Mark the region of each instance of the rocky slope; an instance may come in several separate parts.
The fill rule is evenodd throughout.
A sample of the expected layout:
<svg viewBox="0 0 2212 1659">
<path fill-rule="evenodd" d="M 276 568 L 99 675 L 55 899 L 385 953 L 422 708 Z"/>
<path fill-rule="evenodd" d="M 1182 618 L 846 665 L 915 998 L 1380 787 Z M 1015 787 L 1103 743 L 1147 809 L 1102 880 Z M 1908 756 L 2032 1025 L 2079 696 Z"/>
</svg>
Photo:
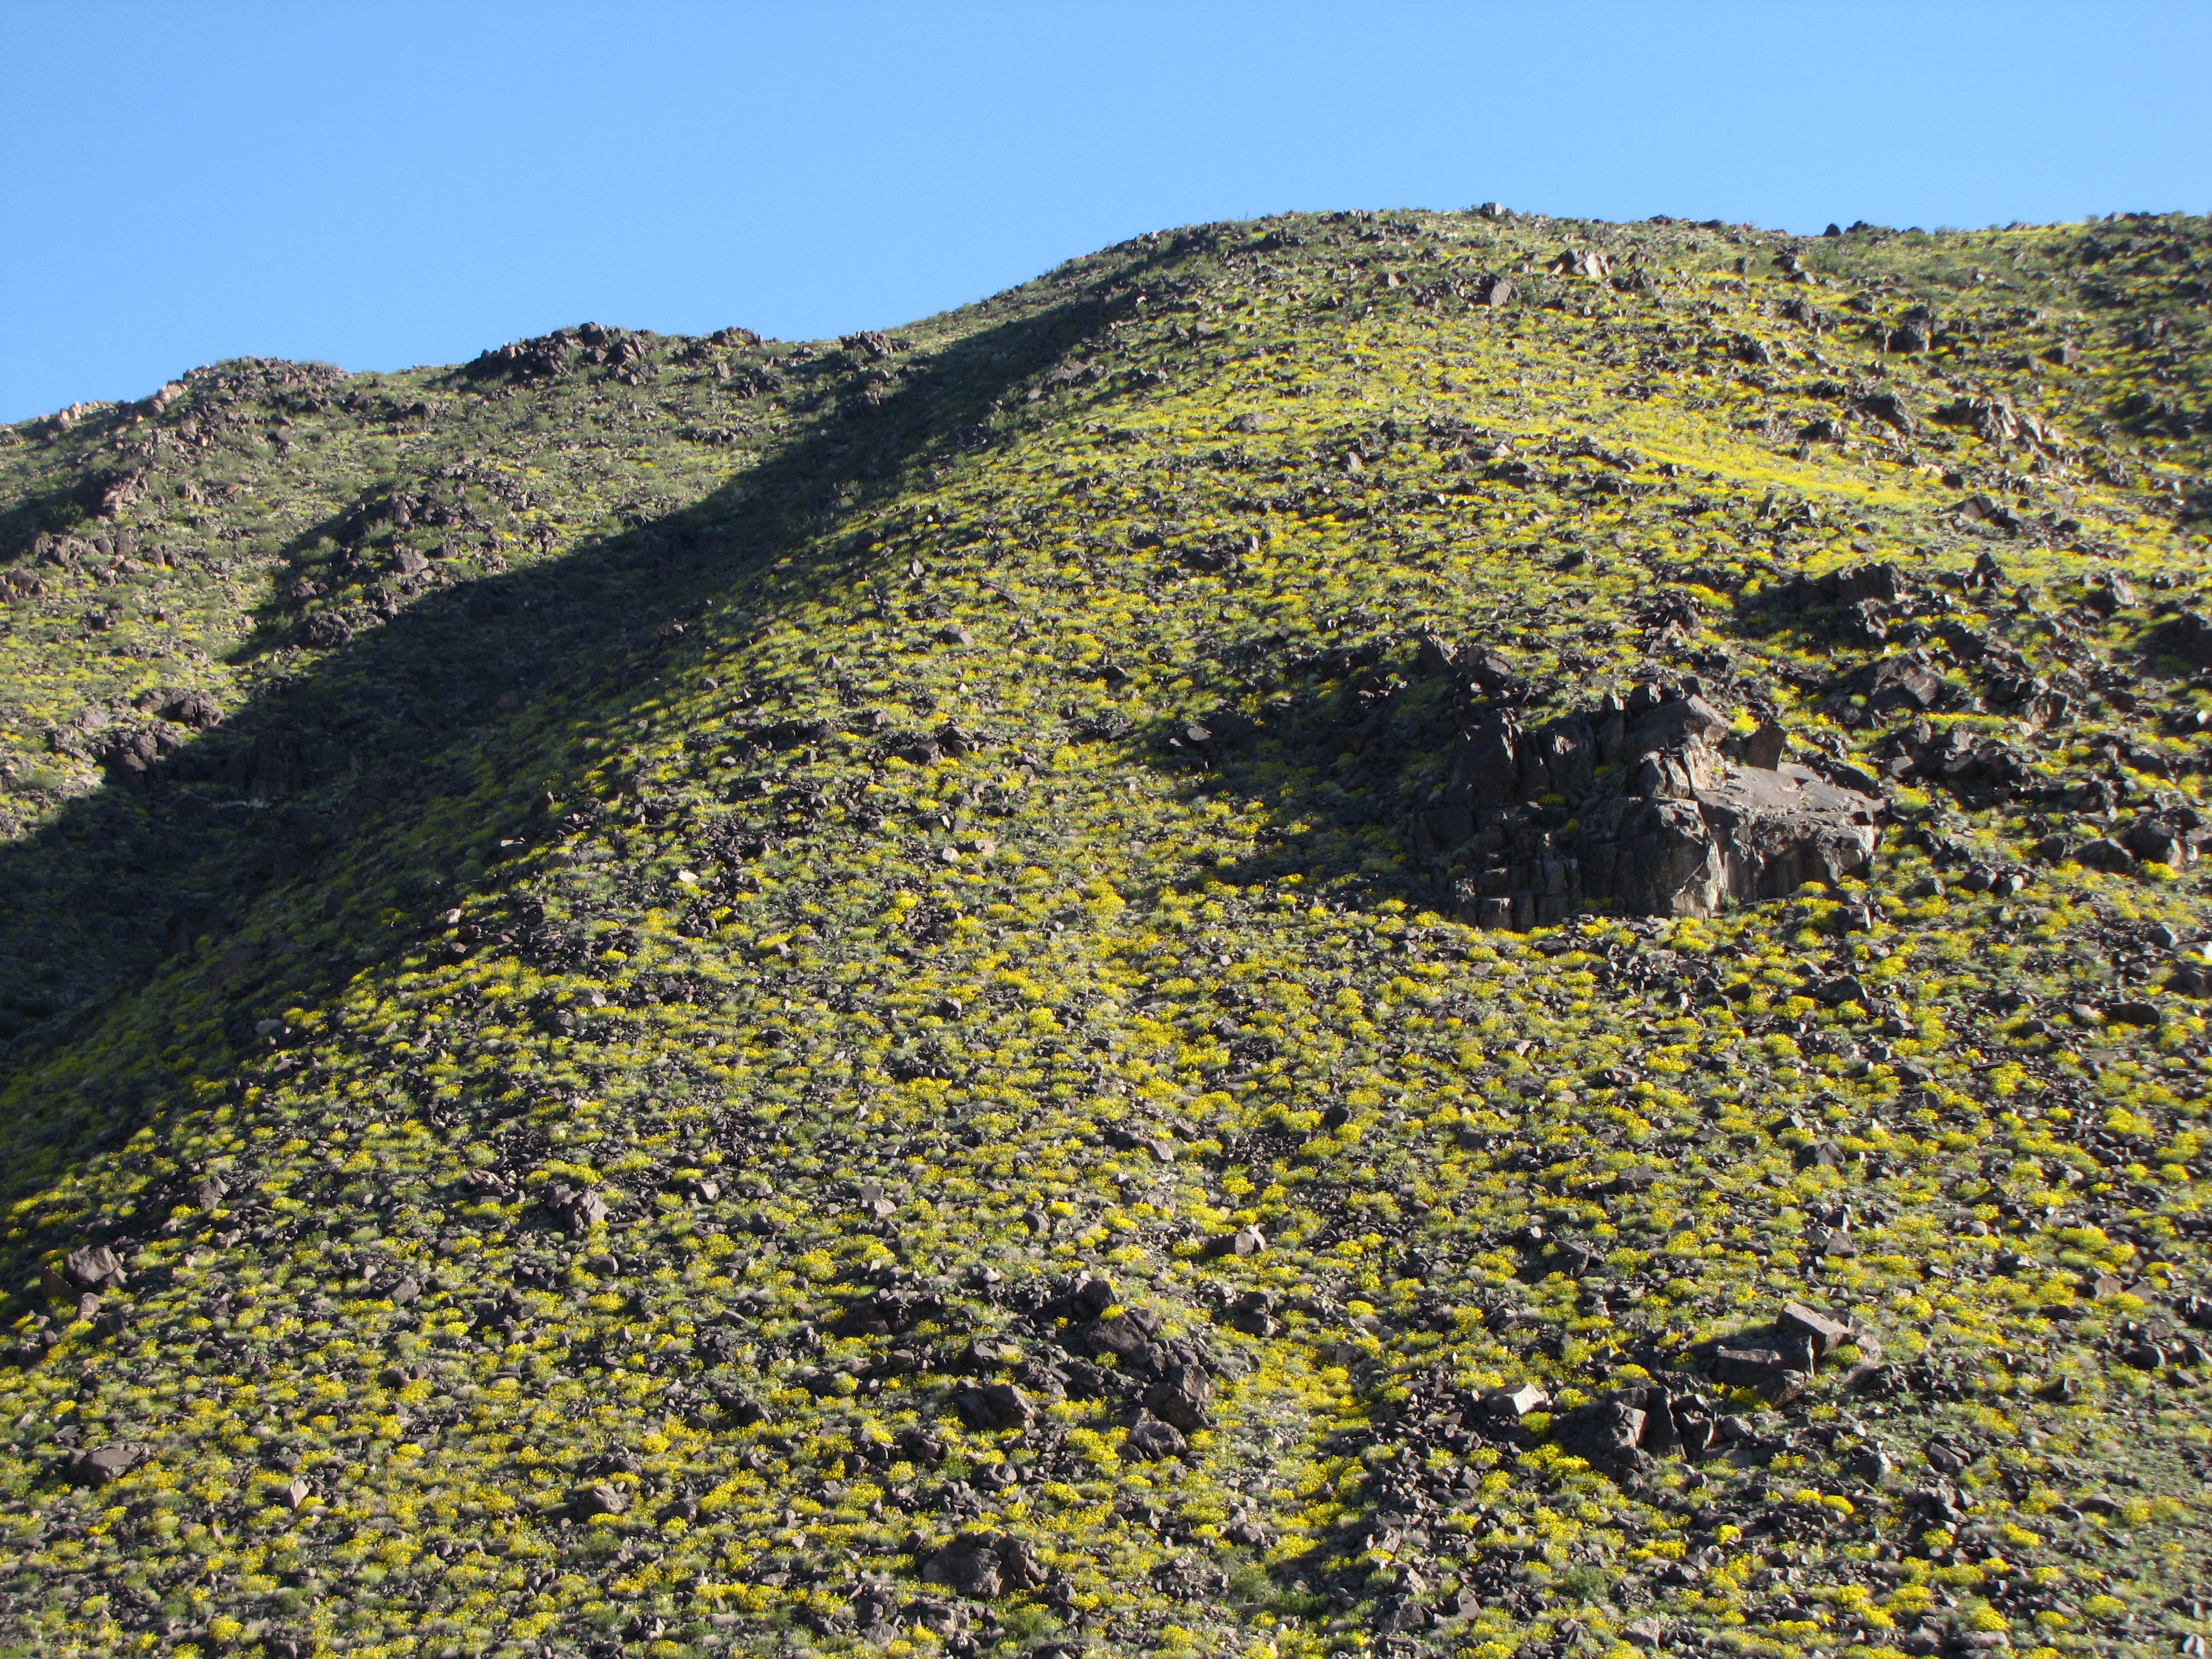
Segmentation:
<svg viewBox="0 0 2212 1659">
<path fill-rule="evenodd" d="M 1436 1653 L 1529 1659 L 1657 1649 L 1753 1656 L 2161 1652 L 2206 1635 L 2203 1485 L 2212 1453 L 2204 1125 L 2208 739 L 2206 222 L 2140 216 L 2066 227 L 1787 238 L 1716 223 L 1590 224 L 1486 210 L 1296 216 L 1144 237 L 904 332 L 805 344 L 585 326 L 404 375 L 249 361 L 198 370 L 137 404 L 79 406 L 0 437 L 0 1024 L 8 1335 L 0 1358 L 0 1650 L 21 1654 Z"/>
</svg>

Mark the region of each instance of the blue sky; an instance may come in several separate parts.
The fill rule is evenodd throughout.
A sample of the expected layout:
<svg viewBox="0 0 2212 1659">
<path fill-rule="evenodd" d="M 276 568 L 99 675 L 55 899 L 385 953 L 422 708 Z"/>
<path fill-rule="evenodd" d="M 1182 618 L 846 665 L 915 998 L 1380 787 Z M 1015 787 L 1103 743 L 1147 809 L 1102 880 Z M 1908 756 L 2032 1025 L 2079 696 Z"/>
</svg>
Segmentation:
<svg viewBox="0 0 2212 1659">
<path fill-rule="evenodd" d="M 1529 210 L 1626 219 L 1661 212 L 1816 233 L 1829 220 L 1927 227 L 2077 219 L 2116 210 L 2212 210 L 2212 4 L 1489 5 L 1226 3 L 791 5 L 289 0 L 283 4 L 0 0 L 0 420 L 16 420 L 79 399 L 137 397 L 194 364 L 240 354 L 321 359 L 360 370 L 462 360 L 500 341 L 587 319 L 681 332 L 741 323 L 787 338 L 894 325 L 1018 282 L 1069 256 L 1155 228 L 1296 208 L 1459 207 L 1492 198 Z"/>
</svg>

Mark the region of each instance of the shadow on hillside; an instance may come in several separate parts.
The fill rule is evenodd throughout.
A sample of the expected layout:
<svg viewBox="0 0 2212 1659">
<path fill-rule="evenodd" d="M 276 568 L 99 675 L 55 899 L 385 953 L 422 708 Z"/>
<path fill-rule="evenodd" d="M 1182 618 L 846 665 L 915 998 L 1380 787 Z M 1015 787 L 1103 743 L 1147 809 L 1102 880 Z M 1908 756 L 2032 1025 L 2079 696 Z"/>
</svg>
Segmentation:
<svg viewBox="0 0 2212 1659">
<path fill-rule="evenodd" d="M 153 761 L 127 785 L 112 781 L 0 854 L 0 1108 L 14 1154 L 4 1195 L 54 1179 L 61 1164 L 119 1145 L 178 1094 L 182 1078 L 157 1068 L 166 1049 L 210 1066 L 206 1034 L 191 1030 L 187 975 L 198 967 L 221 989 L 229 1066 L 272 1008 L 326 998 L 362 968 L 435 930 L 441 897 L 543 826 L 534 806 L 579 781 L 586 740 L 631 718 L 672 661 L 718 650 L 744 617 L 709 603 L 769 571 L 801 537 L 827 537 L 829 556 L 776 571 L 772 605 L 798 604 L 866 574 L 864 555 L 835 550 L 836 526 L 898 495 L 916 471 L 945 464 L 974 444 L 1006 390 L 1085 342 L 1115 314 L 1109 302 L 1085 298 L 977 332 L 931 356 L 876 408 L 835 410 L 702 502 L 558 559 L 429 593 L 246 703 L 219 727 Z M 102 1049 L 143 1061 L 128 1074 L 105 1061 Z M 298 884 L 312 876 L 323 891 L 312 912 Z"/>
<path fill-rule="evenodd" d="M 542 803 L 582 798 L 582 774 L 605 757 L 590 748 L 641 714 L 673 665 L 725 651 L 754 613 L 866 587 L 875 575 L 864 544 L 841 545 L 838 532 L 979 444 L 1007 392 L 1073 352 L 1097 349 L 1120 301 L 1075 300 L 972 334 L 910 368 L 905 384 L 875 406 L 836 405 L 707 499 L 555 560 L 431 592 L 249 700 L 218 728 L 76 803 L 34 835 L 0 850 L 0 1119 L 13 1157 L 0 1198 L 10 1201 L 124 1142 L 195 1089 L 227 1094 L 264 1018 L 330 1000 L 356 973 L 435 939 L 460 895 L 496 888 L 499 861 L 556 831 Z M 1239 793 L 1272 796 L 1279 815 L 1342 832 L 1296 835 L 1238 879 L 1287 872 L 1417 896 L 1418 882 L 1379 854 L 1376 799 L 1395 785 L 1377 776 L 1349 791 L 1322 762 L 1270 788 L 1233 762 L 1214 775 Z M 272 597 L 249 657 L 293 624 Z M 822 371 L 817 391 L 830 403 L 859 384 Z M 1125 394 L 1102 387 L 1084 405 L 1096 414 Z M 785 556 L 804 538 L 823 550 L 802 564 Z M 758 601 L 712 608 L 751 582 Z M 49 1014 L 34 1003 L 43 983 L 64 1007 Z M 1144 734 L 1146 759 L 1171 764 Z M 1151 259 L 1121 273 L 1141 283 Z"/>
</svg>

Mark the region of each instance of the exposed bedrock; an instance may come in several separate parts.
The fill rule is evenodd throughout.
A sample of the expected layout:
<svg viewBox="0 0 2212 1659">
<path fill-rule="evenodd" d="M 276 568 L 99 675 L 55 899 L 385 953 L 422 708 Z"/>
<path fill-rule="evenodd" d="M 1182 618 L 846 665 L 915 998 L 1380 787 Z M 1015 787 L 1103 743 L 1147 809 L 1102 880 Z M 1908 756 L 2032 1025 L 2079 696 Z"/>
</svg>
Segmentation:
<svg viewBox="0 0 2212 1659">
<path fill-rule="evenodd" d="M 1875 851 L 1881 802 L 1781 759 L 1780 732 L 1769 727 L 1736 739 L 1723 716 L 1699 698 L 1642 684 L 1629 695 L 1534 727 L 1524 727 L 1510 708 L 1492 708 L 1473 717 L 1456 740 L 1451 783 L 1442 803 L 1416 814 L 1409 830 L 1414 852 L 1452 865 L 1461 918 L 1486 928 L 1520 930 L 1561 923 L 1587 902 L 1602 901 L 1620 913 L 1681 916 L 1711 915 L 1730 900 L 1748 903 L 1787 896 L 1808 881 L 1832 883 L 1864 869 Z"/>
</svg>

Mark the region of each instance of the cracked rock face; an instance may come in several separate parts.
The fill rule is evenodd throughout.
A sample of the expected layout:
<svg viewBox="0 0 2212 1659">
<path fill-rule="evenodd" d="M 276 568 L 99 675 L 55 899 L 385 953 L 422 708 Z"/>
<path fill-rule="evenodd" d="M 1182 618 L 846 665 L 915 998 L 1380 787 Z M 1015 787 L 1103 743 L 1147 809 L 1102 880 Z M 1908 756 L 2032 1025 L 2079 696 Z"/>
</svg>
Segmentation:
<svg viewBox="0 0 2212 1659">
<path fill-rule="evenodd" d="M 1787 896 L 1809 880 L 1832 883 L 1864 869 L 1875 851 L 1881 802 L 1773 756 L 1771 745 L 1747 744 L 1751 756 L 1777 761 L 1771 768 L 1749 764 L 1721 752 L 1728 723 L 1700 698 L 1640 686 L 1627 702 L 1617 698 L 1534 729 L 1523 729 L 1509 710 L 1487 710 L 1465 729 L 1455 750 L 1454 799 L 1420 816 L 1413 828 L 1415 850 L 1471 862 L 1477 872 L 1456 884 L 1461 918 L 1486 928 L 1518 930 L 1559 924 L 1586 902 L 1605 901 L 1617 912 L 1684 917 L 1714 915 L 1727 902 L 1752 902 Z"/>
<path fill-rule="evenodd" d="M 1786 763 L 1771 771 L 1741 764 L 1695 750 L 1684 757 L 1687 798 L 1627 798 L 1612 805 L 1617 854 L 1611 894 L 1618 908 L 1641 914 L 1711 916 L 1728 900 L 1751 902 L 1785 896 L 1809 880 L 1832 884 L 1864 868 L 1875 849 L 1878 800 L 1828 782 L 1804 767 Z"/>
</svg>

